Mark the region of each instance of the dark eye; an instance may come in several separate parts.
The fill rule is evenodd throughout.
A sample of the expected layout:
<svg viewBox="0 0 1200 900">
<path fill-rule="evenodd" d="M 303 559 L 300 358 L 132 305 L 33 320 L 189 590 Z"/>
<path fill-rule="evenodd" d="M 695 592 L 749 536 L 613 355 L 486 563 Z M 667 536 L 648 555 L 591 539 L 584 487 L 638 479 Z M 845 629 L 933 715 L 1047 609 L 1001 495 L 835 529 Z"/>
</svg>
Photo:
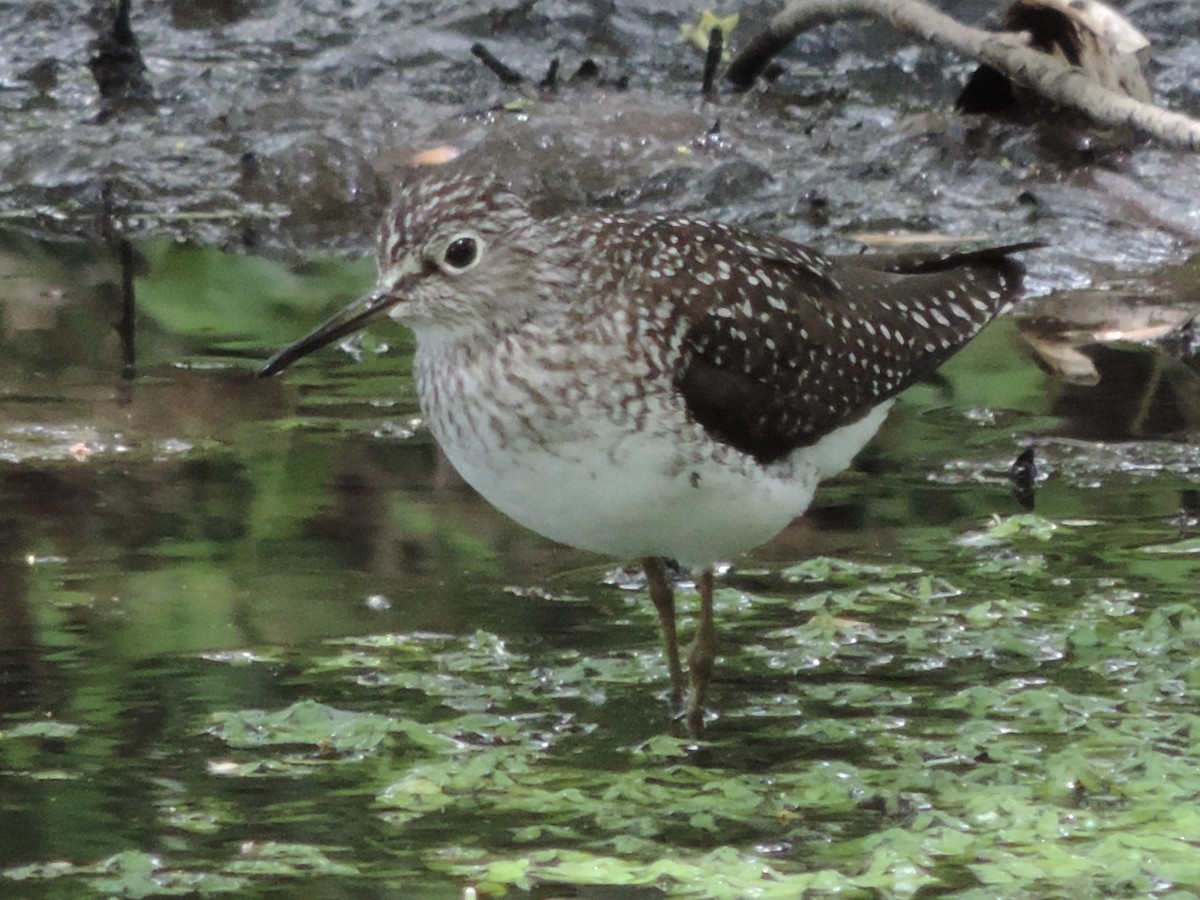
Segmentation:
<svg viewBox="0 0 1200 900">
<path fill-rule="evenodd" d="M 475 238 L 465 236 L 454 239 L 446 248 L 443 259 L 446 264 L 453 269 L 464 270 L 470 267 L 478 259 L 478 243 Z"/>
</svg>

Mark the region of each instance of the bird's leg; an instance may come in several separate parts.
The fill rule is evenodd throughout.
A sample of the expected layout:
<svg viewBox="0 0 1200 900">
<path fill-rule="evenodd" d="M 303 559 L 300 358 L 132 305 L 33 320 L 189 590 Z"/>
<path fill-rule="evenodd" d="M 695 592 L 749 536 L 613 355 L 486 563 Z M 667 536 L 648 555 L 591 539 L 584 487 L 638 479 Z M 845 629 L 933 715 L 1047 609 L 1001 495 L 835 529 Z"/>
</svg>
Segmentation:
<svg viewBox="0 0 1200 900">
<path fill-rule="evenodd" d="M 674 589 L 662 559 L 658 557 L 644 557 L 642 561 L 651 600 L 657 611 L 664 641 L 671 682 L 671 701 L 673 709 L 678 709 L 682 700 L 684 691 L 684 681 L 678 645 L 674 598 Z"/>
<path fill-rule="evenodd" d="M 703 719 L 703 709 L 714 666 L 716 651 L 716 635 L 713 611 L 714 574 L 712 567 L 706 567 L 697 578 L 696 584 L 700 597 L 699 619 L 695 638 L 688 655 L 688 662 L 691 686 L 687 712 L 689 729 L 695 733 L 700 731 Z"/>
</svg>

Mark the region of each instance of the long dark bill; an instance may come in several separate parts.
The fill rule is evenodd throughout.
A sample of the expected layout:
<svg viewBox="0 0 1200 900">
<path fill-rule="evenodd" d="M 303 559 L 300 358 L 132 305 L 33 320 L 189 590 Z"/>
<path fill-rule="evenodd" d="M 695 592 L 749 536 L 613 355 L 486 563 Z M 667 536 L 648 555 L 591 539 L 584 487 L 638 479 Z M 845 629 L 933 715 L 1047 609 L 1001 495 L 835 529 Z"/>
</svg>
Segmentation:
<svg viewBox="0 0 1200 900">
<path fill-rule="evenodd" d="M 271 357 L 258 372 L 259 377 L 267 377 L 278 373 L 297 360 L 345 336 L 360 330 L 371 320 L 397 303 L 401 298 L 391 294 L 371 293 L 353 302 L 307 334 Z"/>
</svg>

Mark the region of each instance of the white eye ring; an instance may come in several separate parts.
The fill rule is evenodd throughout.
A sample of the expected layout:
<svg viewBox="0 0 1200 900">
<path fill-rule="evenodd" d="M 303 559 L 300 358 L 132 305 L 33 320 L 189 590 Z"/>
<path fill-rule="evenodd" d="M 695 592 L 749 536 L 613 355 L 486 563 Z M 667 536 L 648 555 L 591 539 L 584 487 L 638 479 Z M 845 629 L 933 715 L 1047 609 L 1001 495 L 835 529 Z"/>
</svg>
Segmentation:
<svg viewBox="0 0 1200 900">
<path fill-rule="evenodd" d="M 435 262 L 445 274 L 454 275 L 462 274 L 477 265 L 483 253 L 485 243 L 474 232 L 464 232 L 456 235 L 448 241 L 441 255 Z"/>
</svg>

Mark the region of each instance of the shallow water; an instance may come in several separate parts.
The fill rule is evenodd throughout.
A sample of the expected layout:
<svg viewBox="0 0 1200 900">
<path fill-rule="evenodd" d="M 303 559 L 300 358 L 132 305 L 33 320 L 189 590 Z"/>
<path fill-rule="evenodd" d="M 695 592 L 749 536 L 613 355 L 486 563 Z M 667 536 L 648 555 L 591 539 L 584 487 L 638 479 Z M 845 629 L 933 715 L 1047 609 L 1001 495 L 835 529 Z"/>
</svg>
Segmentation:
<svg viewBox="0 0 1200 900">
<path fill-rule="evenodd" d="M 86 69 L 85 4 L 9 4 L 0 37 L 12 63 L 0 100 L 11 129 L 0 135 L 5 231 L 0 249 L 0 897 L 180 895 L 442 897 L 513 892 L 541 897 L 797 896 L 804 891 L 880 896 L 1188 895 L 1196 890 L 1196 572 L 1200 403 L 1194 358 L 1196 158 L 1150 146 L 1082 152 L 1046 127 L 960 121 L 943 111 L 969 66 L 874 30 L 840 25 L 801 39 L 784 78 L 768 92 L 699 102 L 697 55 L 678 45 L 675 7 L 556 3 L 503 17 L 470 4 L 430 7 L 312 2 L 147 3 L 134 9 L 160 105 L 156 114 L 99 125 Z M 459 145 L 468 165 L 495 166 L 554 206 L 683 208 L 852 252 L 862 232 L 945 231 L 1007 241 L 1041 236 L 1054 245 L 1030 256 L 1029 301 L 906 397 L 852 469 L 823 489 L 809 514 L 720 577 L 720 657 L 705 741 L 686 739 L 669 719 L 655 617 L 636 578 L 613 562 L 556 546 L 508 522 L 458 482 L 422 428 L 409 373 L 410 337 L 384 325 L 347 350 L 329 349 L 271 381 L 253 377 L 259 363 L 372 281 L 366 249 L 384 191 L 377 158 L 437 141 Z M 538 77 L 551 54 L 634 74 L 628 92 L 587 85 L 512 111 L 494 108 L 519 97 L 466 57 L 474 39 Z M 1190 4 L 1128 4 L 1159 46 L 1164 100 L 1195 110 L 1197 13 Z M 1009 467 L 1031 445 L 1037 469 L 1032 512 L 1014 494 Z M 47 57 L 64 61 L 49 88 L 15 76 Z M 983 4 L 945 4 L 967 19 Z"/>
<path fill-rule="evenodd" d="M 378 328 L 353 355 L 330 349 L 276 380 L 256 379 L 253 369 L 291 326 L 243 293 L 265 283 L 304 299 L 353 294 L 371 274 L 357 263 L 296 275 L 275 264 L 159 242 L 136 248 L 138 323 L 130 355 L 115 332 L 122 274 L 111 251 L 10 240 L 6 248 L 28 296 L 59 298 L 31 314 L 10 294 L 3 358 L 0 503 L 5 521 L 0 619 L 1 894 L 24 897 L 149 896 L 197 890 L 275 896 L 456 896 L 467 885 L 555 892 L 544 885 L 606 884 L 741 897 L 763 870 L 782 894 L 821 884 L 900 895 L 923 884 L 966 890 L 1004 875 L 1041 890 L 1064 884 L 1063 866 L 1088 867 L 1094 886 L 1179 869 L 1188 850 L 1152 810 L 1189 786 L 1194 694 L 1194 539 L 1199 456 L 1175 436 L 1121 434 L 1115 403 L 1062 416 L 1056 379 L 1036 367 L 1012 320 L 997 323 L 931 382 L 912 389 L 855 468 L 822 491 L 809 516 L 723 575 L 717 600 L 721 655 L 705 742 L 672 737 L 654 614 L 635 580 L 607 561 L 556 546 L 507 522 L 456 480 L 419 424 L 401 329 Z M 1007 468 L 1032 443 L 1039 475 L 1032 515 L 1015 500 Z M 1135 818 L 1150 848 L 1116 870 L 1106 854 Z M 1157 358 L 1177 383 L 1195 375 L 1149 351 L 1125 349 L 1130 383 Z M 1052 819 L 1070 864 L 1036 858 Z M 1125 794 L 1149 791 L 1132 812 Z"/>
</svg>

